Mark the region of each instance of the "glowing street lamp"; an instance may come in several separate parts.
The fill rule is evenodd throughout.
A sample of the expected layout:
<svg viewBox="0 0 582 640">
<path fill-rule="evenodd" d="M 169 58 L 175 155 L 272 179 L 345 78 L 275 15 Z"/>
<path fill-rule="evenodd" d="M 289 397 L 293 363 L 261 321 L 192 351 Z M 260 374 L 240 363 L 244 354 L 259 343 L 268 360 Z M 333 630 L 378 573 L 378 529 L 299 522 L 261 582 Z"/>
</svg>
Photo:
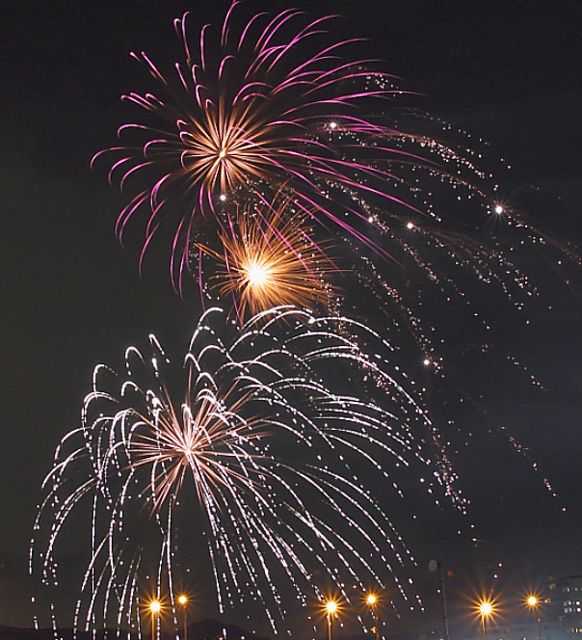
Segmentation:
<svg viewBox="0 0 582 640">
<path fill-rule="evenodd" d="M 159 615 L 161 608 L 161 604 L 159 600 L 155 599 L 149 603 L 149 607 L 151 618 L 151 640 L 156 640 L 156 622 L 159 617 Z"/>
<path fill-rule="evenodd" d="M 541 626 L 540 605 L 540 600 L 534 593 L 526 597 L 526 606 L 536 614 L 538 630 L 538 640 L 542 640 L 541 630 Z"/>
<path fill-rule="evenodd" d="M 376 596 L 372 593 L 367 596 L 366 601 L 370 607 L 372 615 L 374 622 L 374 628 L 373 628 L 375 635 L 375 640 L 379 640 L 379 621 L 378 616 L 376 611 L 376 607 L 378 600 Z"/>
<path fill-rule="evenodd" d="M 330 600 L 325 603 L 325 609 L 327 614 L 328 628 L 328 640 L 333 640 L 332 635 L 332 621 L 333 617 L 338 610 L 338 606 L 337 602 L 333 600 Z"/>
<path fill-rule="evenodd" d="M 184 631 L 183 640 L 187 640 L 187 629 L 188 597 L 182 593 L 177 599 L 179 603 L 183 609 Z"/>
<path fill-rule="evenodd" d="M 493 611 L 493 605 L 489 600 L 485 600 L 479 603 L 479 613 L 481 617 L 482 627 L 483 640 L 486 640 L 486 623 L 487 619 L 492 615 Z"/>
</svg>

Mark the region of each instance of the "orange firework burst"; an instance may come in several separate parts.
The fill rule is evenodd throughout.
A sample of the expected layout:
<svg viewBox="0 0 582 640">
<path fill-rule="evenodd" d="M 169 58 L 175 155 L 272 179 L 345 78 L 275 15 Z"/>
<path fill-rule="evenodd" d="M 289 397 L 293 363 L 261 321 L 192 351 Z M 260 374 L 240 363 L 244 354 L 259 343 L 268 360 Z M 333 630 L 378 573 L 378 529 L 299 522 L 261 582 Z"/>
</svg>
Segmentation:
<svg viewBox="0 0 582 640">
<path fill-rule="evenodd" d="M 220 237 L 223 249 L 223 255 L 201 246 L 201 250 L 213 256 L 219 263 L 213 286 L 222 294 L 233 296 L 239 317 L 244 318 L 248 310 L 253 315 L 270 308 L 281 305 L 290 305 L 312 309 L 319 305 L 328 308 L 335 290 L 328 277 L 335 268 L 320 246 L 316 244 L 310 236 L 305 217 L 300 215 L 289 215 L 288 202 L 276 208 L 269 207 L 265 214 L 264 208 L 257 207 L 250 211 L 240 211 L 237 216 L 236 233 L 223 232 Z"/>
</svg>

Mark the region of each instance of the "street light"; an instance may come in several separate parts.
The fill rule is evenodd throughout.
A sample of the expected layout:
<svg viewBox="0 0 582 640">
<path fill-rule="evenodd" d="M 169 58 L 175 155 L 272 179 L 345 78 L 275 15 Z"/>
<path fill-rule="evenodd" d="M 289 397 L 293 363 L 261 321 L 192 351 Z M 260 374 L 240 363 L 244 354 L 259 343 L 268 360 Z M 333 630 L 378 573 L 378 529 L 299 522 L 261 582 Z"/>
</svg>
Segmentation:
<svg viewBox="0 0 582 640">
<path fill-rule="evenodd" d="M 151 640 L 156 640 L 156 617 L 158 617 L 161 609 L 161 604 L 159 600 L 155 599 L 150 602 L 149 607 L 151 618 Z"/>
<path fill-rule="evenodd" d="M 541 619 L 539 607 L 540 607 L 540 600 L 534 593 L 526 597 L 526 606 L 536 614 L 538 631 L 538 640 L 542 640 L 541 629 Z"/>
<path fill-rule="evenodd" d="M 182 593 L 178 598 L 178 603 L 182 606 L 183 610 L 183 619 L 184 631 L 183 640 L 187 640 L 187 629 L 188 597 Z"/>
<path fill-rule="evenodd" d="M 482 624 L 482 628 L 483 640 L 486 640 L 486 622 L 487 618 L 491 616 L 493 612 L 493 605 L 489 600 L 485 600 L 479 603 L 479 611 L 481 618 Z"/>
<path fill-rule="evenodd" d="M 373 628 L 375 635 L 375 640 L 379 640 L 379 621 L 378 616 L 376 610 L 376 606 L 378 599 L 374 594 L 371 593 L 367 596 L 366 601 L 370 607 L 372 615 L 374 622 L 374 628 Z"/>
<path fill-rule="evenodd" d="M 337 612 L 338 608 L 337 602 L 333 600 L 328 600 L 325 604 L 325 609 L 327 614 L 328 628 L 328 640 L 333 640 L 332 635 L 332 621 L 333 615 Z"/>
</svg>

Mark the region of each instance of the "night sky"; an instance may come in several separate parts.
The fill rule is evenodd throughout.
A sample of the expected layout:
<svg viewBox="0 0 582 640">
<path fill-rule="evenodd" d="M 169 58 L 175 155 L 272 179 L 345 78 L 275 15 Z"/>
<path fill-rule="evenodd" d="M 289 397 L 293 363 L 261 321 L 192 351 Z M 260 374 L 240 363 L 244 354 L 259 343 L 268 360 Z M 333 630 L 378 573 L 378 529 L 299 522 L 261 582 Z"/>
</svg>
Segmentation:
<svg viewBox="0 0 582 640">
<path fill-rule="evenodd" d="M 150 331 L 178 350 L 189 338 L 200 304 L 194 295 L 181 300 L 172 292 L 165 255 L 149 254 L 141 279 L 137 268 L 138 230 L 124 251 L 114 236 L 115 218 L 125 199 L 88 165 L 93 153 L 115 143 L 115 128 L 137 114 L 118 99 L 145 76 L 128 51 L 145 50 L 155 60 L 180 56 L 171 21 L 191 9 L 192 23 L 219 22 L 228 2 L 126 0 L 108 3 L 4 0 L 0 8 L 1 111 L 0 134 L 2 302 L 2 430 L 0 512 L 0 625 L 30 626 L 32 618 L 27 562 L 29 541 L 42 479 L 51 466 L 53 452 L 63 434 L 78 425 L 82 401 L 90 387 L 93 365 L 103 361 L 121 368 L 123 351 L 128 344 L 144 344 Z M 581 12 L 578 1 L 454 2 L 347 0 L 290 3 L 278 1 L 252 4 L 272 10 L 295 6 L 317 13 L 339 13 L 338 35 L 367 37 L 369 50 L 385 61 L 384 68 L 402 78 L 400 86 L 420 94 L 410 101 L 489 142 L 491 157 L 503 158 L 513 167 L 502 179 L 500 193 L 524 207 L 560 240 L 582 245 L 579 205 L 582 199 L 579 151 L 582 135 L 579 119 L 582 103 L 579 21 Z M 479 441 L 480 456 L 460 461 L 462 485 L 475 504 L 469 520 L 476 523 L 480 542 L 473 546 L 436 531 L 449 516 L 431 516 L 405 532 L 423 567 L 431 557 L 443 556 L 451 571 L 450 597 L 489 581 L 502 562 L 499 581 L 508 591 L 541 584 L 550 576 L 582 574 L 581 432 L 582 404 L 581 326 L 582 274 L 572 271 L 571 281 L 544 293 L 553 312 L 534 316 L 535 328 L 521 344 L 546 391 L 533 390 L 518 377 L 497 378 L 494 369 L 478 372 L 484 384 L 498 391 L 496 399 L 474 422 L 494 434 Z M 498 426 L 504 426 L 526 445 L 542 471 L 538 474 L 497 435 Z M 424 582 L 430 610 L 436 580 L 425 571 Z M 559 496 L 553 500 L 543 488 L 542 476 L 548 477 Z M 419 629 L 433 624 L 429 615 L 414 623 Z M 507 326 L 508 345 L 518 339 Z M 505 332 L 502 312 L 495 319 Z"/>
</svg>

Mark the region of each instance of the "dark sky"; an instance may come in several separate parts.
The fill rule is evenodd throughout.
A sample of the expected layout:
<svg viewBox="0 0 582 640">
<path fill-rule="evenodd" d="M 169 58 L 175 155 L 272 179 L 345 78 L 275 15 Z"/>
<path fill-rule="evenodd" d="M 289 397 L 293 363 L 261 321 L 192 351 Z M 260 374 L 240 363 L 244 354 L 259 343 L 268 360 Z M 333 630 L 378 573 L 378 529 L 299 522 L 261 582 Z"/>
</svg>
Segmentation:
<svg viewBox="0 0 582 640">
<path fill-rule="evenodd" d="M 148 333 L 187 340 L 197 314 L 197 299 L 180 300 L 171 289 L 165 263 L 147 260 L 143 279 L 138 276 L 136 251 L 119 247 L 112 228 L 123 198 L 88 166 L 93 153 L 114 143 L 115 128 L 129 117 L 118 96 L 131 89 L 139 69 L 127 52 L 143 49 L 154 57 L 179 55 L 171 20 L 190 8 L 194 21 L 219 20 L 227 3 L 127 0 L 108 3 L 96 2 L 5 0 L 0 7 L 0 138 L 2 301 L 2 448 L 0 456 L 0 624 L 26 626 L 31 621 L 30 588 L 26 578 L 28 545 L 40 486 L 60 437 L 78 424 L 82 400 L 89 389 L 92 367 L 98 362 L 120 363 L 125 345 L 144 341 Z M 402 78 L 402 87 L 424 94 L 414 102 L 491 142 L 490 154 L 507 159 L 514 168 L 500 190 L 509 196 L 529 192 L 526 202 L 559 239 L 582 240 L 578 206 L 582 198 L 579 153 L 582 136 L 579 117 L 582 100 L 578 1 L 450 2 L 362 0 L 358 2 L 318 0 L 317 12 L 338 12 L 340 35 L 367 36 L 376 55 L 386 61 L 385 68 Z M 539 477 L 494 440 L 483 442 L 483 456 L 460 463 L 467 472 L 466 490 L 476 496 L 472 520 L 479 524 L 483 542 L 454 563 L 452 594 L 471 583 L 472 575 L 491 576 L 495 562 L 504 562 L 509 583 L 544 581 L 549 575 L 582 574 L 580 471 L 582 367 L 579 362 L 582 278 L 554 293 L 555 314 L 541 317 L 530 348 L 533 364 L 549 391 L 533 395 L 524 384 L 495 380 L 504 390 L 488 414 L 492 427 L 505 425 L 524 442 L 558 491 L 560 500 L 549 500 Z M 420 526 L 410 546 L 421 547 L 434 536 L 432 521 Z M 285 1 L 268 2 L 269 9 L 288 7 Z M 313 11 L 309 1 L 291 3 Z M 444 541 L 444 556 L 454 548 Z"/>
</svg>

